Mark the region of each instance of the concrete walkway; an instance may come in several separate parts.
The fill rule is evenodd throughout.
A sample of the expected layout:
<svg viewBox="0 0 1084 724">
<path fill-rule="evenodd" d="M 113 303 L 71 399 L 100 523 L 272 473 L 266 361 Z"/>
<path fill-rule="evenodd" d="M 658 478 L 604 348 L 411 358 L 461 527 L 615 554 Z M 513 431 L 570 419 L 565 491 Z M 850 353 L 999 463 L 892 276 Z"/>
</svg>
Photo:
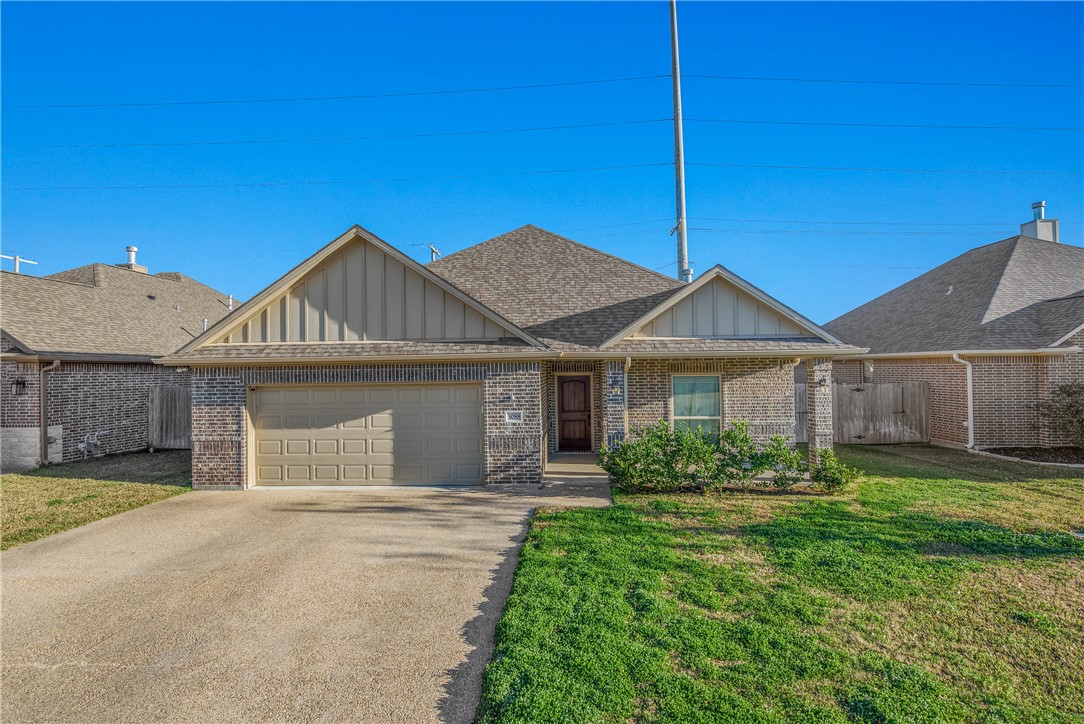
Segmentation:
<svg viewBox="0 0 1084 724">
<path fill-rule="evenodd" d="M 33 721 L 237 721 L 470 722 L 479 699 L 482 672 L 490 657 L 495 626 L 507 595 L 530 513 L 538 505 L 605 505 L 608 501 L 603 488 L 577 485 L 524 494 L 470 490 L 401 489 L 333 491 L 290 490 L 189 493 L 2 553 L 2 707 L 0 717 L 5 723 Z"/>
</svg>

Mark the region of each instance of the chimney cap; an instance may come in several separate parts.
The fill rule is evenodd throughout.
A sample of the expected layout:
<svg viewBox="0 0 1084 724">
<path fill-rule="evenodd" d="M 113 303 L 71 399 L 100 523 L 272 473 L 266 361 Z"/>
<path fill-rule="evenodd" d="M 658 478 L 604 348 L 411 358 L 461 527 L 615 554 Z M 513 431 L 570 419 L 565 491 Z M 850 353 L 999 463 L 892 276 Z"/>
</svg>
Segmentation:
<svg viewBox="0 0 1084 724">
<path fill-rule="evenodd" d="M 1039 220 L 1045 218 L 1045 210 L 1046 202 L 1045 201 L 1036 201 L 1031 204 L 1031 208 L 1033 212 L 1034 219 Z"/>
<path fill-rule="evenodd" d="M 129 252 L 137 252 L 139 248 L 133 245 L 129 245 L 127 246 L 126 247 L 126 251 Z"/>
</svg>

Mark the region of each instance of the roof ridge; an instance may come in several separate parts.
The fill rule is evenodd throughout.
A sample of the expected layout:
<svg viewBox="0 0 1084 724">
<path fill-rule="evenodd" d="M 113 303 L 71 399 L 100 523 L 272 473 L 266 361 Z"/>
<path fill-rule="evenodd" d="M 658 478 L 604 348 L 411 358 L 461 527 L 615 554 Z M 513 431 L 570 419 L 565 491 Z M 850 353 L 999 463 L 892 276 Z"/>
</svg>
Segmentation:
<svg viewBox="0 0 1084 724">
<path fill-rule="evenodd" d="M 685 285 L 678 280 L 623 258 L 577 241 L 533 224 L 527 224 L 519 229 L 528 228 L 533 228 L 553 237 L 563 240 L 602 255 L 619 262 L 625 265 L 653 275 L 673 283 L 679 287 Z"/>
<path fill-rule="evenodd" d="M 55 283 L 65 284 L 87 288 L 97 288 L 96 285 L 55 278 L 51 275 L 42 276 L 38 276 L 5 270 L 0 270 L 0 274 L 7 275 L 23 279 L 30 279 Z M 77 266 L 75 269 L 82 268 Z M 65 272 L 56 272 L 60 274 Z"/>
<path fill-rule="evenodd" d="M 1005 279 L 1006 273 L 1013 259 L 1018 253 L 1020 248 L 1019 241 L 1024 237 L 1021 235 L 1017 235 L 1006 240 L 1012 242 L 1012 251 L 1005 257 L 1004 261 L 1001 265 L 997 283 L 994 287 L 989 299 L 983 312 L 983 315 L 980 321 L 980 327 L 1000 317 L 991 317 L 991 311 L 998 296 L 998 294 L 1005 284 Z"/>
</svg>

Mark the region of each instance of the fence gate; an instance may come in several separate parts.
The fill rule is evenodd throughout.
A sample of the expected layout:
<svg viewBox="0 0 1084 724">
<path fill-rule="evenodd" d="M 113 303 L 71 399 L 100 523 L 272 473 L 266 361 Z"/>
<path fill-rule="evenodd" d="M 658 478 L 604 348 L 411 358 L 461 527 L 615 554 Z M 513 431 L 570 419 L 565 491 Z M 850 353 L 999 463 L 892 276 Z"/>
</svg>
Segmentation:
<svg viewBox="0 0 1084 724">
<path fill-rule="evenodd" d="M 885 444 L 929 442 L 929 388 L 927 382 L 893 383 L 833 384 L 833 438 L 835 443 L 858 444 Z M 795 383 L 796 442 L 807 442 L 807 404 L 805 383 Z"/>
<path fill-rule="evenodd" d="M 149 446 L 154 448 L 169 449 L 186 449 L 191 447 L 191 388 L 176 386 L 155 387 L 149 390 Z"/>
</svg>

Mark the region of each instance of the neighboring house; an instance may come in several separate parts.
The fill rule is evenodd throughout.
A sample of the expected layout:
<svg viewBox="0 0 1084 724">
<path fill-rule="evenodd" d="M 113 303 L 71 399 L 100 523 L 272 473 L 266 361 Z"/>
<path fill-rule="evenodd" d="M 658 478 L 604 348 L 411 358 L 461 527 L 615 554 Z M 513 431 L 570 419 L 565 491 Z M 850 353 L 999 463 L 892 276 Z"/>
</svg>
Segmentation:
<svg viewBox="0 0 1084 724">
<path fill-rule="evenodd" d="M 638 427 L 661 420 L 716 429 L 736 419 L 746 419 L 761 442 L 775 433 L 794 438 L 793 368 L 800 358 L 810 360 L 810 438 L 823 447 L 831 446 L 831 358 L 860 352 L 720 266 L 687 285 L 530 225 L 423 266 L 357 225 L 283 276 L 235 313 L 161 363 L 192 369 L 193 484 L 203 488 L 235 488 L 255 485 L 460 484 L 539 483 L 548 460 L 566 451 L 595 451 Z"/>
<path fill-rule="evenodd" d="M 224 295 L 181 274 L 166 272 L 151 275 L 135 262 L 135 249 L 130 247 L 128 264 L 113 266 L 98 263 L 42 277 L 6 272 L 0 274 L 0 466 L 5 471 L 30 468 L 45 462 L 71 461 L 85 456 L 79 445 L 99 432 L 100 452 L 111 453 L 145 449 L 148 445 L 148 401 L 151 387 L 190 385 L 187 372 L 155 365 L 153 360 L 176 350 L 202 333 L 204 322 L 214 323 L 226 315 L 232 302 Z"/>
<path fill-rule="evenodd" d="M 1035 407 L 1062 383 L 1084 380 L 1084 248 L 1059 243 L 1058 221 L 1043 218 L 1044 202 L 1035 203 L 1035 219 L 1021 226 L 1021 235 L 973 249 L 826 324 L 825 328 L 846 341 L 869 348 L 869 354 L 834 365 L 835 380 L 842 383 L 927 381 L 930 385 L 930 437 L 938 442 L 977 448 L 1000 446 L 1047 446 L 1066 444 L 1041 419 Z"/>
</svg>

